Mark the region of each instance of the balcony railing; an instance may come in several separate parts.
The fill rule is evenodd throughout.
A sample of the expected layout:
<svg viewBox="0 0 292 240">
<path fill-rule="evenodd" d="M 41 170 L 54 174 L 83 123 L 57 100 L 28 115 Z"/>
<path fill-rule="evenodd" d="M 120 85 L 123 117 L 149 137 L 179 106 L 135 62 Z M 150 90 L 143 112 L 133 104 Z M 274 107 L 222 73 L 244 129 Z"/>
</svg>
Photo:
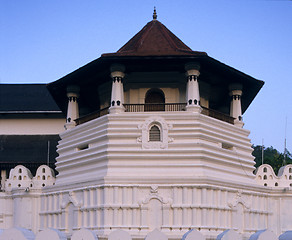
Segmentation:
<svg viewBox="0 0 292 240">
<path fill-rule="evenodd" d="M 186 103 L 167 103 L 163 104 L 163 103 L 152 104 L 148 103 L 149 104 L 124 104 L 125 110 L 127 112 L 140 112 L 157 111 L 185 111 Z"/>
<path fill-rule="evenodd" d="M 108 114 L 109 107 L 107 107 L 102 109 L 91 113 L 81 117 L 75 120 L 76 124 L 76 125 L 80 125 L 81 124 L 89 121 L 100 117 L 104 115 Z"/>
<path fill-rule="evenodd" d="M 186 105 L 186 103 L 167 103 L 165 104 L 124 104 L 125 110 L 125 112 L 140 112 L 161 111 L 173 112 L 178 111 L 185 111 Z M 228 123 L 233 124 L 234 124 L 234 118 L 221 112 L 204 107 L 202 107 L 202 111 L 201 113 L 208 116 Z M 79 125 L 102 116 L 108 114 L 109 107 L 96 111 L 90 114 L 84 116 L 75 120 L 76 124 Z"/>
<path fill-rule="evenodd" d="M 206 107 L 202 107 L 202 111 L 201 113 L 203 114 L 219 120 L 232 124 L 234 124 L 234 118 L 229 115 L 222 113 L 218 111 L 207 108 Z"/>
</svg>

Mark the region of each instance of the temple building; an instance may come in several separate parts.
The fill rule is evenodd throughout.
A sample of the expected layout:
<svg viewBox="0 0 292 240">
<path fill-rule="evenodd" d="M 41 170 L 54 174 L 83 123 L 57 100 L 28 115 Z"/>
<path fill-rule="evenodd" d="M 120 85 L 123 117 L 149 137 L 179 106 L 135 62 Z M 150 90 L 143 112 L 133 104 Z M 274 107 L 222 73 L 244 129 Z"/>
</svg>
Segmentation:
<svg viewBox="0 0 292 240">
<path fill-rule="evenodd" d="M 0 160 L 1 182 L 1 189 L 4 191 L 5 181 L 9 175 L 10 170 L 18 165 L 24 165 L 34 176 L 38 167 L 44 164 L 48 165 L 53 169 L 55 166 L 55 159 L 58 155 L 56 152 L 56 147 L 59 140 L 59 134 L 63 129 L 65 122 L 65 116 L 54 101 L 46 87 L 46 84 L 0 84 Z"/>
<path fill-rule="evenodd" d="M 243 115 L 260 90 L 264 83 L 209 56 L 204 52 L 193 51 L 161 23 L 154 12 L 152 21 L 148 22 L 141 30 L 116 52 L 103 54 L 97 59 L 58 80 L 47 85 L 48 90 L 60 110 L 66 117 L 65 129 L 59 132 L 60 140 L 57 147 L 56 170 L 58 174 L 55 179 L 53 170 L 42 164 L 33 177 L 24 166 L 17 166 L 11 170 L 10 175 L 5 182 L 5 189 L 0 194 L 0 216 L 0 228 L 22 227 L 36 234 L 49 228 L 55 229 L 74 240 L 77 233 L 85 228 L 101 239 L 113 239 L 114 231 L 123 230 L 133 239 L 144 239 L 150 232 L 158 230 L 170 239 L 181 239 L 186 232 L 195 229 L 206 239 L 221 239 L 223 231 L 230 229 L 243 239 L 248 239 L 259 230 L 268 229 L 278 236 L 292 228 L 292 213 L 289 207 L 292 203 L 292 166 L 288 165 L 281 170 L 281 178 L 276 176 L 268 166 L 261 166 L 255 176 L 254 159 L 248 130 L 244 129 Z"/>
</svg>

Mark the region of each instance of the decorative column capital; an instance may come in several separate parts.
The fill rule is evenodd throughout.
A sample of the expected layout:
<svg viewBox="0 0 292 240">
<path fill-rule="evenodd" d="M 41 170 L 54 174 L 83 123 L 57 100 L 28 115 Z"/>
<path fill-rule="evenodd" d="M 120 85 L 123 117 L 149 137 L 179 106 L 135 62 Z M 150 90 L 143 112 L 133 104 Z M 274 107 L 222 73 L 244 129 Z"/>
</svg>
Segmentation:
<svg viewBox="0 0 292 240">
<path fill-rule="evenodd" d="M 240 127 L 242 127 L 243 126 L 242 117 L 241 101 L 242 91 L 242 84 L 236 83 L 229 85 L 229 95 L 232 97 L 231 102 L 230 111 L 230 115 L 235 118 L 234 124 Z"/>
<path fill-rule="evenodd" d="M 66 87 L 67 92 L 68 102 L 67 115 L 65 127 L 66 130 L 70 129 L 76 126 L 74 120 L 78 118 L 79 118 L 79 114 L 78 99 L 79 95 L 80 87 L 76 85 L 70 85 Z"/>
<path fill-rule="evenodd" d="M 185 64 L 186 75 L 188 79 L 187 82 L 186 95 L 186 99 L 187 103 L 186 110 L 189 111 L 196 112 L 200 113 L 202 109 L 201 110 L 200 103 L 200 97 L 198 81 L 198 77 L 201 73 L 199 71 L 200 67 L 199 63 L 192 62 L 190 63 Z"/>
<path fill-rule="evenodd" d="M 120 64 L 114 64 L 110 66 L 111 76 L 113 80 L 112 83 L 112 87 L 111 102 L 110 113 L 119 113 L 124 111 L 125 110 L 123 106 L 124 100 L 123 79 L 125 75 L 124 73 L 125 69 L 125 66 Z"/>
<path fill-rule="evenodd" d="M 241 97 L 242 93 L 242 84 L 236 83 L 232 84 L 229 85 L 230 96 L 236 95 L 240 95 Z"/>
<path fill-rule="evenodd" d="M 196 78 L 199 77 L 200 73 L 200 64 L 195 62 L 193 62 L 185 64 L 186 76 L 196 76 Z"/>
<path fill-rule="evenodd" d="M 67 94 L 72 93 L 78 94 L 79 96 L 80 87 L 77 85 L 69 85 L 68 87 L 67 85 L 66 91 L 67 89 Z"/>
<path fill-rule="evenodd" d="M 113 71 L 115 72 L 111 72 L 111 77 L 114 79 L 120 79 L 124 78 L 125 74 L 123 72 L 117 71 Z"/>
<path fill-rule="evenodd" d="M 125 66 L 121 64 L 112 64 L 110 68 L 111 76 L 113 78 L 117 77 L 124 78 L 125 74 L 124 75 L 125 70 Z"/>
</svg>

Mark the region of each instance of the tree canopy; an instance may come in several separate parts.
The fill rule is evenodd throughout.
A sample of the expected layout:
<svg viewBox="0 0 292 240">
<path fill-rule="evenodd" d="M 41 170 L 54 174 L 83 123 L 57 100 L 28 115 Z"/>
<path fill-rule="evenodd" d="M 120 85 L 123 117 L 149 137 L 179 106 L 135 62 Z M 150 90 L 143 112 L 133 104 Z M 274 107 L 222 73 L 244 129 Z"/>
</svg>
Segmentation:
<svg viewBox="0 0 292 240">
<path fill-rule="evenodd" d="M 280 153 L 277 149 L 274 149 L 271 145 L 270 147 L 264 148 L 264 158 L 263 163 L 265 164 L 269 164 L 273 169 L 275 173 L 276 174 L 277 174 L 279 169 L 283 166 L 288 164 L 292 164 L 292 156 L 291 154 L 287 149 L 285 153 L 286 157 L 284 162 L 284 153 Z M 260 166 L 262 163 L 262 146 L 260 145 L 253 146 L 254 150 L 253 153 L 252 153 L 255 158 L 255 162 L 256 162 L 255 166 L 256 168 Z"/>
</svg>

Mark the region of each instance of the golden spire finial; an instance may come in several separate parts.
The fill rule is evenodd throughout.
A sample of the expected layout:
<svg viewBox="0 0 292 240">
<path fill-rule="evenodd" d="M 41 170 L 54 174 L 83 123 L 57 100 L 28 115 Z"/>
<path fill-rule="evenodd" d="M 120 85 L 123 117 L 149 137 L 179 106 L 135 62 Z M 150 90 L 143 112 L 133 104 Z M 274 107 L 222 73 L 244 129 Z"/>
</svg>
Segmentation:
<svg viewBox="0 0 292 240">
<path fill-rule="evenodd" d="M 153 18 L 153 20 L 156 20 L 157 18 L 156 7 L 154 7 Z"/>
</svg>

